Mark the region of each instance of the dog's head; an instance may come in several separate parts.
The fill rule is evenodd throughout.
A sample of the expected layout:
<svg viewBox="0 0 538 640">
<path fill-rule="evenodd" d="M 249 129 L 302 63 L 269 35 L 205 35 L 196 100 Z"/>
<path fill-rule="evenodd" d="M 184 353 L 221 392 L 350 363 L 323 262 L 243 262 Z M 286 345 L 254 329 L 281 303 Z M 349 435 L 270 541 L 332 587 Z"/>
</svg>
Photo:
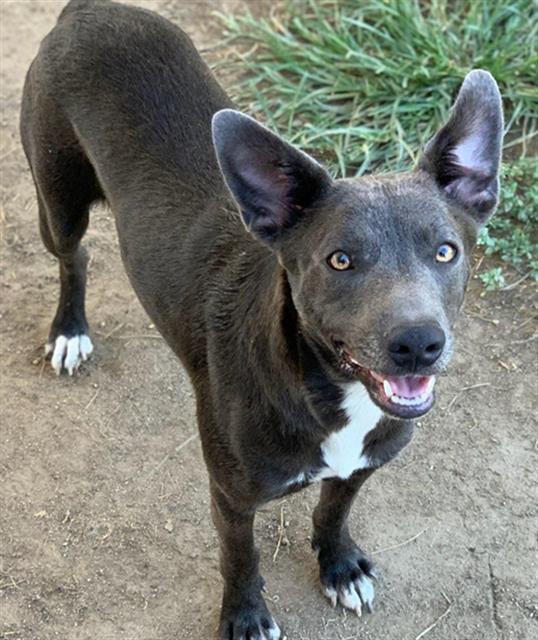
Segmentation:
<svg viewBox="0 0 538 640">
<path fill-rule="evenodd" d="M 214 143 L 222 175 L 241 212 L 244 223 L 253 236 L 273 249 L 286 272 L 304 335 L 317 350 L 337 379 L 359 379 L 367 388 L 373 400 L 389 415 L 406 418 L 421 416 L 432 407 L 435 376 L 446 367 L 453 349 L 453 325 L 462 303 L 469 274 L 470 255 L 479 230 L 496 208 L 499 185 L 498 177 L 503 131 L 502 105 L 497 85 L 489 73 L 478 70 L 467 74 L 447 122 L 427 145 L 416 171 L 402 174 L 333 180 L 321 165 L 247 116 L 232 110 L 219 111 L 213 118 Z"/>
</svg>

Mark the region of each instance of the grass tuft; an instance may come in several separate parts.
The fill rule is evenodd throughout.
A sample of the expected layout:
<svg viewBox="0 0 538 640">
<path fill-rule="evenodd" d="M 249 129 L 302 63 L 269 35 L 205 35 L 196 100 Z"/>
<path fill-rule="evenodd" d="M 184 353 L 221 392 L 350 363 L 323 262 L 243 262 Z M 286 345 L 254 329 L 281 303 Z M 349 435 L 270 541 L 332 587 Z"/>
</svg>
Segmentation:
<svg viewBox="0 0 538 640">
<path fill-rule="evenodd" d="M 400 170 L 416 160 L 416 154 L 444 119 L 465 74 L 473 68 L 486 68 L 496 77 L 502 91 L 507 117 L 508 145 L 525 145 L 538 129 L 538 90 L 536 86 L 538 27 L 537 4 L 526 0 L 363 0 L 285 0 L 274 7 L 269 17 L 256 17 L 248 12 L 242 15 L 221 15 L 229 39 L 244 44 L 249 51 L 226 61 L 244 74 L 232 90 L 238 104 L 274 127 L 291 141 L 324 162 L 339 176 L 361 174 L 374 169 Z"/>
<path fill-rule="evenodd" d="M 502 92 L 506 119 L 505 155 L 518 158 L 536 152 L 538 137 L 538 89 L 536 84 L 538 29 L 538 3 L 525 0 L 301 0 L 284 0 L 274 5 L 268 17 L 258 17 L 247 11 L 241 15 L 221 15 L 228 43 L 239 44 L 223 63 L 239 78 L 231 92 L 238 105 L 275 128 L 289 140 L 325 163 L 335 176 L 359 175 L 374 170 L 401 170 L 416 162 L 422 147 L 444 121 L 465 74 L 473 68 L 485 68 L 494 75 Z M 486 254 L 496 256 L 522 274 L 538 280 L 538 165 L 535 159 L 504 166 L 500 209 L 479 238 Z M 504 266 L 497 266 L 480 275 L 487 290 L 505 286 Z"/>
</svg>

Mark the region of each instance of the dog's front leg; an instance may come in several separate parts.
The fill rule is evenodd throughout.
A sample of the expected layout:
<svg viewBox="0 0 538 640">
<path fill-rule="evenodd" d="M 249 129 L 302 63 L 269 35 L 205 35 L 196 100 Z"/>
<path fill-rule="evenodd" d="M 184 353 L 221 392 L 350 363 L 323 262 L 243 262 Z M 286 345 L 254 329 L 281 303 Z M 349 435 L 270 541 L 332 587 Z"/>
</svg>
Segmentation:
<svg viewBox="0 0 538 640">
<path fill-rule="evenodd" d="M 278 640 L 281 636 L 280 630 L 270 614 L 262 597 L 263 581 L 258 568 L 259 555 L 254 543 L 253 529 L 255 509 L 243 508 L 239 502 L 232 501 L 213 485 L 211 489 L 213 520 L 219 534 L 221 550 L 221 570 L 224 580 L 224 591 L 218 640 Z"/>
<path fill-rule="evenodd" d="M 314 511 L 313 520 L 314 528 L 312 542 L 313 549 L 317 551 L 320 570 L 320 578 L 323 592 L 335 607 L 337 602 L 361 615 L 363 605 L 371 611 L 373 606 L 374 590 L 372 582 L 373 572 L 373 565 L 350 536 L 347 522 L 350 508 L 359 489 L 372 472 L 371 470 L 357 471 L 348 480 L 332 479 L 323 481 L 319 503 Z"/>
</svg>

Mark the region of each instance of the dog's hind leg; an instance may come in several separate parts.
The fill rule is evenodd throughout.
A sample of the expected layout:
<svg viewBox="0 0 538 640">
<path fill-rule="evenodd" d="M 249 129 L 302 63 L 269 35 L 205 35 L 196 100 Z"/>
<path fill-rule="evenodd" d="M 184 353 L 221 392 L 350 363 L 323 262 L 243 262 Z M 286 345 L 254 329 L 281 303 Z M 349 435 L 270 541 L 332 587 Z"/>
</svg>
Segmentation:
<svg viewBox="0 0 538 640">
<path fill-rule="evenodd" d="M 312 547 L 318 554 L 322 590 L 334 607 L 338 601 L 346 608 L 353 610 L 360 616 L 364 605 L 369 611 L 373 608 L 374 591 L 372 580 L 374 575 L 372 564 L 350 536 L 347 522 L 350 509 L 357 492 L 372 472 L 367 470 L 357 472 L 347 480 L 331 479 L 323 481 L 320 499 L 313 516 L 314 530 L 312 540 Z"/>
<path fill-rule="evenodd" d="M 60 295 L 57 310 L 52 323 L 45 349 L 47 354 L 51 354 L 51 364 L 58 375 L 64 368 L 71 376 L 82 360 L 86 360 L 93 350 L 93 346 L 90 340 L 85 310 L 85 294 L 88 256 L 86 250 L 79 244 L 87 227 L 89 203 L 76 202 L 68 193 L 53 193 L 45 191 L 46 196 L 42 195 L 43 187 L 36 178 L 41 235 L 47 249 L 59 259 Z"/>
<path fill-rule="evenodd" d="M 23 144 L 36 186 L 41 236 L 46 247 L 59 261 L 60 283 L 60 296 L 57 311 L 52 323 L 45 352 L 51 356 L 51 364 L 58 375 L 65 369 L 70 375 L 77 369 L 81 361 L 86 360 L 94 349 L 88 334 L 88 325 L 85 312 L 85 297 L 87 253 L 80 243 L 88 225 L 90 205 L 103 197 L 92 166 L 82 149 L 70 125 L 62 115 L 51 109 L 46 111 L 38 104 L 39 109 L 23 109 L 21 128 Z"/>
<path fill-rule="evenodd" d="M 60 296 L 57 310 L 52 323 L 44 352 L 51 357 L 51 364 L 58 375 L 65 369 L 71 376 L 78 367 L 81 361 L 87 359 L 93 350 L 93 345 L 89 336 L 89 331 L 85 311 L 85 299 L 86 273 L 88 258 L 86 250 L 80 245 L 71 252 L 59 253 L 56 248 L 52 253 L 59 259 L 60 291 Z M 40 211 L 44 207 L 40 203 Z"/>
</svg>

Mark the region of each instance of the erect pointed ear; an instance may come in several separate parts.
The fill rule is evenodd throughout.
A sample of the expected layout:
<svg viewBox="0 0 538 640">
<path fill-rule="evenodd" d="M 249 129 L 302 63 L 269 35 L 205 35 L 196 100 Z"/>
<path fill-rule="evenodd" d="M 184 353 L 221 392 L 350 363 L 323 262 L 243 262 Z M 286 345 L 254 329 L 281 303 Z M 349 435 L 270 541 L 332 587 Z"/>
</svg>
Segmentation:
<svg viewBox="0 0 538 640">
<path fill-rule="evenodd" d="M 427 144 L 419 167 L 430 173 L 447 195 L 470 213 L 478 224 L 483 224 L 494 211 L 498 201 L 499 180 L 498 176 L 500 163 L 503 133 L 503 118 L 501 98 L 496 82 L 489 72 L 481 70 L 473 70 L 466 76 L 460 90 L 447 122 Z"/>
<path fill-rule="evenodd" d="M 313 203 L 331 182 L 329 175 L 315 160 L 286 142 L 250 117 L 237 111 L 224 109 L 214 115 L 212 123 L 214 145 L 219 165 L 225 181 L 240 210 L 247 229 L 264 242 L 271 243 L 278 239 L 286 229 L 292 227 L 300 218 L 304 209 Z"/>
</svg>

